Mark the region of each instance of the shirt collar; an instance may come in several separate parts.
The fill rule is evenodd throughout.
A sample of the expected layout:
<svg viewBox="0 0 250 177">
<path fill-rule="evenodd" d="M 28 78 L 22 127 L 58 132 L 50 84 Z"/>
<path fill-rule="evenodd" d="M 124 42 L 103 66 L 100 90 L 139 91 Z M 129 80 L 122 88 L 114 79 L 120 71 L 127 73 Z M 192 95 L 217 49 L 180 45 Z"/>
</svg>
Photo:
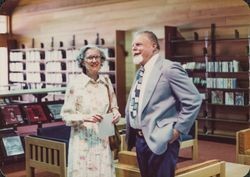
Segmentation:
<svg viewBox="0 0 250 177">
<path fill-rule="evenodd" d="M 86 79 L 86 83 L 100 83 L 107 84 L 104 76 L 99 74 L 99 77 L 96 81 L 89 77 L 85 74 L 83 74 L 84 79 Z"/>
<path fill-rule="evenodd" d="M 154 55 L 153 55 L 144 66 L 145 71 L 151 68 L 152 68 L 152 67 L 156 61 L 159 56 L 159 53 L 158 53 Z"/>
</svg>

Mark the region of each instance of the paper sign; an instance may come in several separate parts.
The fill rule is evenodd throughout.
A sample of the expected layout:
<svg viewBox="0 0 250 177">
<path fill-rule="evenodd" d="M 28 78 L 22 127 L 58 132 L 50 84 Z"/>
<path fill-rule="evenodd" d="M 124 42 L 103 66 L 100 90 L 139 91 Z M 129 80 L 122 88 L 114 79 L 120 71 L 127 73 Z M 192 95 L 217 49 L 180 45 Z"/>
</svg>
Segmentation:
<svg viewBox="0 0 250 177">
<path fill-rule="evenodd" d="M 102 115 L 103 119 L 99 124 L 99 137 L 103 139 L 109 136 L 111 136 L 115 134 L 114 126 L 112 122 L 113 114 L 114 113 L 108 113 L 110 114 L 106 114 Z"/>
</svg>

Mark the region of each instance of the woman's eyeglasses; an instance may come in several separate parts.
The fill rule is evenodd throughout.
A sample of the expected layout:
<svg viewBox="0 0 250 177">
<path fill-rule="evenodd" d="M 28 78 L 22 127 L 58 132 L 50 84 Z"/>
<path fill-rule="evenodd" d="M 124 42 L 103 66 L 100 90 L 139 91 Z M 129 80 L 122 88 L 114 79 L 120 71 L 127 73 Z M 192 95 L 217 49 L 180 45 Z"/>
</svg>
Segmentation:
<svg viewBox="0 0 250 177">
<path fill-rule="evenodd" d="M 100 60 L 101 58 L 101 56 L 87 56 L 86 59 L 90 61 L 95 60 L 93 59 Z"/>
</svg>

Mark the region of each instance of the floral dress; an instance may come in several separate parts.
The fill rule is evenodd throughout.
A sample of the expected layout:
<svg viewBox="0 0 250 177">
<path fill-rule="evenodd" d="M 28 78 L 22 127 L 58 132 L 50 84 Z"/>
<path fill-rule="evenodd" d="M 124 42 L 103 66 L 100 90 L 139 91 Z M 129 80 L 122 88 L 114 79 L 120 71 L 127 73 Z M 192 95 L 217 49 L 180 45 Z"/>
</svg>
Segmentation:
<svg viewBox="0 0 250 177">
<path fill-rule="evenodd" d="M 113 157 L 108 142 L 108 138 L 102 139 L 98 138 L 98 123 L 88 122 L 87 119 L 96 114 L 106 114 L 110 107 L 113 112 L 118 110 L 116 98 L 110 80 L 101 75 L 97 81 L 95 81 L 84 74 L 75 77 L 74 82 L 71 82 L 67 88 L 65 96 L 64 104 L 62 108 L 61 114 L 67 125 L 71 126 L 71 133 L 69 142 L 68 161 L 68 173 L 67 177 L 115 177 L 115 172 L 113 162 Z"/>
</svg>

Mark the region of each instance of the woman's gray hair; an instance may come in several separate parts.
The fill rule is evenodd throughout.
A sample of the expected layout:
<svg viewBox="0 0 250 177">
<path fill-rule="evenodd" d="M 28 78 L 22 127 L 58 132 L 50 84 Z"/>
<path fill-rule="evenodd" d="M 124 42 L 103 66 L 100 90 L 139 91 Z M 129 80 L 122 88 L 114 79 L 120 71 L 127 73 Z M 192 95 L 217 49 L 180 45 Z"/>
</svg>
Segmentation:
<svg viewBox="0 0 250 177">
<path fill-rule="evenodd" d="M 86 46 L 85 46 L 81 48 L 80 49 L 78 54 L 76 58 L 76 59 L 78 63 L 79 67 L 83 68 L 84 66 L 82 64 L 86 57 L 86 54 L 87 50 L 91 49 L 95 49 L 99 51 L 100 52 L 101 60 L 102 62 L 106 60 L 106 57 L 102 49 L 94 45 L 88 45 Z"/>
</svg>

